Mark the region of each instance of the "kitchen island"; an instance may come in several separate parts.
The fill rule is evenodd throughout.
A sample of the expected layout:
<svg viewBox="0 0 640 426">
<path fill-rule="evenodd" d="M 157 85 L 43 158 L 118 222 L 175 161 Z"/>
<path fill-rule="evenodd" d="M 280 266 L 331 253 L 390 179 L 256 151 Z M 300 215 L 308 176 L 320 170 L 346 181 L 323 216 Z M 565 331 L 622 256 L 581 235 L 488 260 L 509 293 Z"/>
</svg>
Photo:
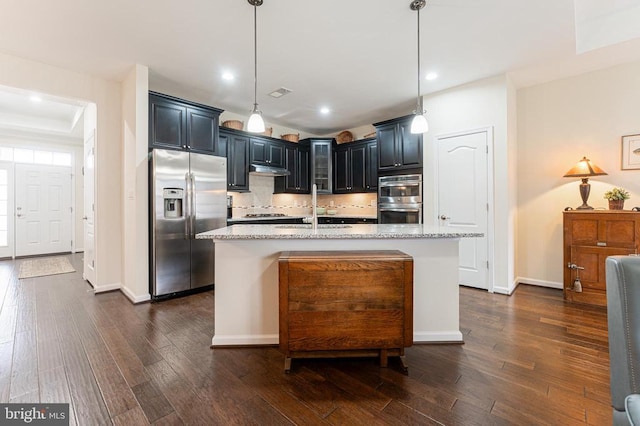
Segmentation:
<svg viewBox="0 0 640 426">
<path fill-rule="evenodd" d="M 215 312 L 213 346 L 260 345 L 278 344 L 278 259 L 282 251 L 327 250 L 400 250 L 414 258 L 414 328 L 413 343 L 462 342 L 462 334 L 459 329 L 458 254 L 459 239 L 479 237 L 484 234 L 463 229 L 456 230 L 431 226 L 410 224 L 394 225 L 319 225 L 317 229 L 312 229 L 311 225 L 251 225 L 231 226 L 198 234 L 197 239 L 212 239 L 215 244 Z"/>
</svg>

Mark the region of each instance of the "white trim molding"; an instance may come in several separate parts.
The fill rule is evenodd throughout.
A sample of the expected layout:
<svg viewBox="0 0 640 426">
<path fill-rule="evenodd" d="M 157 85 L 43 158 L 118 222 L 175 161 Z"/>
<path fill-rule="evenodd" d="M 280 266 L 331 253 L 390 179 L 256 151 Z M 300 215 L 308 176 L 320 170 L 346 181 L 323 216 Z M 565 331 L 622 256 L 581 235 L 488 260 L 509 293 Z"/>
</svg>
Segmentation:
<svg viewBox="0 0 640 426">
<path fill-rule="evenodd" d="M 522 277 L 517 277 L 516 282 L 517 285 L 522 284 L 528 284 L 536 286 L 558 289 L 562 290 L 564 287 L 562 282 L 556 282 L 536 279 L 532 278 Z"/>
<path fill-rule="evenodd" d="M 456 330 L 451 331 L 447 331 L 431 332 L 426 331 L 422 332 L 413 332 L 413 344 L 428 343 L 460 343 L 464 342 L 463 336 L 461 332 Z"/>
<path fill-rule="evenodd" d="M 120 290 L 133 304 L 136 304 L 146 302 L 151 300 L 151 296 L 150 293 L 140 294 L 141 295 L 136 295 L 132 292 L 126 287 L 120 288 Z"/>
</svg>

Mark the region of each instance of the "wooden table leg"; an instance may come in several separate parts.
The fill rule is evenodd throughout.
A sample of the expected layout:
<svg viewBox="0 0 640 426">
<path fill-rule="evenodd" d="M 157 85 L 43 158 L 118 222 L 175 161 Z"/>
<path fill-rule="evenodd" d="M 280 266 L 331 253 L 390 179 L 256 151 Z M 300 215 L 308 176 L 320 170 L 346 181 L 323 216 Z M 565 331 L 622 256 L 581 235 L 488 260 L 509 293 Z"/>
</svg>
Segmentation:
<svg viewBox="0 0 640 426">
<path fill-rule="evenodd" d="M 405 356 L 404 355 L 400 355 L 402 356 L 399 356 L 401 368 L 404 373 L 408 373 L 408 365 L 406 362 Z"/>
<path fill-rule="evenodd" d="M 388 356 L 387 349 L 381 349 L 380 352 L 380 366 L 384 368 L 386 368 L 388 365 Z"/>
<path fill-rule="evenodd" d="M 291 368 L 291 357 L 285 357 L 284 367 L 285 373 L 289 373 Z"/>
</svg>

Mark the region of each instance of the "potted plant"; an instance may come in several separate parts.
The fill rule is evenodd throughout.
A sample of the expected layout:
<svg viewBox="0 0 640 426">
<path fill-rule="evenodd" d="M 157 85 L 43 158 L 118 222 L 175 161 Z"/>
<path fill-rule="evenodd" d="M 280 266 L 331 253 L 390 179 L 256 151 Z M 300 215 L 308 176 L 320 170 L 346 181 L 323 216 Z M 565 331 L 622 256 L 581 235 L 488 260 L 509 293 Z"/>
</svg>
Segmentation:
<svg viewBox="0 0 640 426">
<path fill-rule="evenodd" d="M 604 198 L 608 200 L 609 204 L 609 210 L 622 210 L 624 205 L 624 200 L 629 199 L 631 195 L 626 190 L 622 188 L 615 187 L 604 194 Z"/>
</svg>

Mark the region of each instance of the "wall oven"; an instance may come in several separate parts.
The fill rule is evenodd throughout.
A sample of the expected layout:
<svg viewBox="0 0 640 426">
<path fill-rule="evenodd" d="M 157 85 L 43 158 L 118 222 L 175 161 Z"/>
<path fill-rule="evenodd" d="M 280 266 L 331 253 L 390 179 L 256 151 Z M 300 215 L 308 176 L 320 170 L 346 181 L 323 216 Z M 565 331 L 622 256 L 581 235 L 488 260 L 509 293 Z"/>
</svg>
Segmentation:
<svg viewBox="0 0 640 426">
<path fill-rule="evenodd" d="M 394 224 L 409 223 L 422 224 L 422 174 L 411 174 L 409 175 L 381 176 L 378 183 L 378 223 L 385 224 Z"/>
</svg>

